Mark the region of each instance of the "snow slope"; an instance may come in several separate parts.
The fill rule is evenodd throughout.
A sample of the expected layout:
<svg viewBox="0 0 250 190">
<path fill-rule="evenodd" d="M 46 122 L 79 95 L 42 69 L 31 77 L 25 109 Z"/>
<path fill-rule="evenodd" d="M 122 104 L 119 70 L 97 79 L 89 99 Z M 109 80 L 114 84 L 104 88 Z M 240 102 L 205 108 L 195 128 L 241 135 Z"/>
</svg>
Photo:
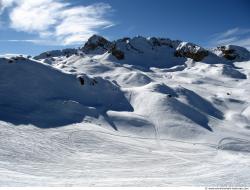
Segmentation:
<svg viewBox="0 0 250 190">
<path fill-rule="evenodd" d="M 12 62 L 8 59 L 2 58 L 0 66 L 1 73 L 0 76 L 0 94 L 1 104 L 0 119 L 17 124 L 33 124 L 39 127 L 51 127 L 62 126 L 70 123 L 79 122 L 86 116 L 98 117 L 101 113 L 105 114 L 106 110 L 129 111 L 133 109 L 117 85 L 101 78 L 102 77 L 91 78 L 86 75 L 73 75 L 64 73 L 51 67 L 51 66 L 42 64 L 33 60 L 22 58 L 18 58 Z M 80 79 L 85 83 L 81 84 Z M 115 101 L 120 103 L 115 104 L 113 102 Z"/>
<path fill-rule="evenodd" d="M 178 141 L 163 139 L 158 144 L 154 138 L 150 139 L 140 139 L 114 132 L 92 124 L 84 123 L 67 126 L 60 128 L 52 128 L 44 130 L 31 126 L 24 125 L 16 126 L 1 122 L 0 165 L 0 182 L 1 186 L 181 186 L 185 185 L 210 186 L 249 186 L 249 154 L 218 150 L 213 145 L 186 143 Z M 246 147 L 248 143 L 244 143 L 241 147 Z"/>
<path fill-rule="evenodd" d="M 205 185 L 209 186 L 224 185 L 249 185 L 250 119 L 250 80 L 250 67 L 249 52 L 243 48 L 231 46 L 235 51 L 228 51 L 227 47 L 208 50 L 194 44 L 169 39 L 136 37 L 131 39 L 126 38 L 112 42 L 95 35 L 81 49 L 62 50 L 43 53 L 33 59 L 15 55 L 1 56 L 0 61 L 0 126 L 1 130 L 0 157 L 0 185 L 11 186 L 37 185 L 64 186 L 80 185 L 99 186 L 128 186 Z M 234 60 L 230 54 L 237 54 Z"/>
</svg>

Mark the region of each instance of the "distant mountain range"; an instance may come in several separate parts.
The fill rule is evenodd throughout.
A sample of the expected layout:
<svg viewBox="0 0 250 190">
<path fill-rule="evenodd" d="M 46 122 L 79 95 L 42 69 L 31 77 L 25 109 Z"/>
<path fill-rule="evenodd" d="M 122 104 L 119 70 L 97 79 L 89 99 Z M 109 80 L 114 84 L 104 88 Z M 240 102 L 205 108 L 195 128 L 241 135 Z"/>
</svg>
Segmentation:
<svg viewBox="0 0 250 190">
<path fill-rule="evenodd" d="M 84 46 L 77 49 L 69 49 L 50 51 L 46 52 L 34 57 L 36 59 L 47 59 L 48 62 L 51 57 L 65 56 L 69 56 L 74 54 L 78 54 L 97 55 L 109 56 L 113 60 L 122 63 L 145 67 L 146 68 L 153 67 L 168 68 L 173 66 L 178 65 L 184 64 L 187 59 L 189 58 L 196 62 L 201 61 L 207 63 L 229 63 L 233 61 L 245 61 L 250 59 L 250 52 L 246 48 L 233 45 L 222 46 L 211 49 L 206 49 L 193 43 L 154 37 L 149 38 L 145 38 L 140 36 L 132 38 L 127 38 L 119 39 L 115 41 L 111 42 L 101 36 L 93 35 L 85 44 Z"/>
</svg>

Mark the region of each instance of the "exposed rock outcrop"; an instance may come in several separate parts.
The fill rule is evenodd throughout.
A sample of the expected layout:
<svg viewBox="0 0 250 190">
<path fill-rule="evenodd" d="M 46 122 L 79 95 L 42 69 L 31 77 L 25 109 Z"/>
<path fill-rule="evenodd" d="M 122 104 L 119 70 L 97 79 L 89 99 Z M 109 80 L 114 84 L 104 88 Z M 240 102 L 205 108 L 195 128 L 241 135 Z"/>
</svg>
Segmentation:
<svg viewBox="0 0 250 190">
<path fill-rule="evenodd" d="M 113 45 L 113 46 L 109 52 L 115 57 L 119 60 L 123 60 L 125 57 L 124 52 L 118 49 L 117 49 L 116 45 Z"/>
<path fill-rule="evenodd" d="M 240 61 L 249 60 L 250 58 L 250 52 L 245 48 L 239 46 L 233 45 L 228 45 L 224 46 L 220 46 L 215 49 L 214 50 L 214 51 L 218 56 L 223 57 L 228 60 L 233 61 Z"/>
<path fill-rule="evenodd" d="M 193 59 L 195 61 L 202 61 L 207 55 L 208 57 L 209 52 L 203 48 L 192 43 L 191 43 L 184 42 L 180 43 L 175 52 L 175 56 L 178 57 L 184 57 Z"/>
<path fill-rule="evenodd" d="M 103 37 L 102 36 L 94 35 L 87 40 L 89 41 L 87 41 L 82 49 L 84 51 L 88 53 L 89 52 L 93 51 L 98 50 L 102 53 L 106 51 L 110 50 L 110 49 L 112 45 L 112 43 Z"/>
</svg>

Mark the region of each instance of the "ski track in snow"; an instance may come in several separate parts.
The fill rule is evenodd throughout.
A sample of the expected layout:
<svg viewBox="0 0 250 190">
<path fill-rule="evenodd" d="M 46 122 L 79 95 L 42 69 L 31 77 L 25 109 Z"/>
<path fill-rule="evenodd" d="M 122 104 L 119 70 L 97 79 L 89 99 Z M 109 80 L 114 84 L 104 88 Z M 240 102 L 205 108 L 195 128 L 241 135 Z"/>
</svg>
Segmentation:
<svg viewBox="0 0 250 190">
<path fill-rule="evenodd" d="M 41 129 L 30 126 L 13 126 L 2 122 L 1 127 L 1 138 L 0 148 L 1 152 L 0 171 L 0 184 L 3 186 L 24 186 L 28 185 L 71 186 L 83 185 L 92 186 L 144 186 L 187 185 L 249 185 L 249 176 L 250 162 L 249 153 L 239 152 L 233 152 L 217 149 L 206 144 L 187 142 L 180 142 L 169 139 L 161 140 L 131 137 L 127 135 L 116 134 L 116 132 L 111 132 L 95 125 L 89 124 L 79 124 L 63 127 L 56 129 Z"/>
</svg>

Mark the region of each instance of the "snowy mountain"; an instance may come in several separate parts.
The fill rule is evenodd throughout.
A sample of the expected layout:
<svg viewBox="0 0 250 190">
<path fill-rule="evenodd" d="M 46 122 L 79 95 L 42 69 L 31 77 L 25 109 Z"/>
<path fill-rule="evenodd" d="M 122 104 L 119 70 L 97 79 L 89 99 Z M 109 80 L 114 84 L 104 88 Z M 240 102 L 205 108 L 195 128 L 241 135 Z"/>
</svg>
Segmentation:
<svg viewBox="0 0 250 190">
<path fill-rule="evenodd" d="M 150 38 L 138 37 L 120 39 L 112 42 L 100 36 L 94 35 L 81 48 L 49 51 L 32 58 L 18 55 L 0 56 L 0 125 L 1 129 L 0 162 L 0 183 L 6 185 L 126 185 L 170 185 L 172 177 L 178 181 L 174 185 L 221 185 L 232 180 L 229 176 L 233 174 L 237 168 L 244 166 L 237 174 L 237 178 L 235 183 L 249 185 L 249 167 L 243 164 L 249 162 L 250 142 L 250 97 L 250 52 L 245 48 L 233 45 L 207 49 L 192 43 L 154 37 Z M 58 171 L 62 174 L 58 182 Z M 183 174 L 178 173 L 181 167 Z M 209 173 L 210 169 L 217 172 Z M 206 172 L 207 176 L 201 174 Z M 47 178 L 45 183 L 43 177 Z M 191 175 L 191 178 L 184 178 Z M 9 175 L 5 176 L 6 171 Z"/>
</svg>

